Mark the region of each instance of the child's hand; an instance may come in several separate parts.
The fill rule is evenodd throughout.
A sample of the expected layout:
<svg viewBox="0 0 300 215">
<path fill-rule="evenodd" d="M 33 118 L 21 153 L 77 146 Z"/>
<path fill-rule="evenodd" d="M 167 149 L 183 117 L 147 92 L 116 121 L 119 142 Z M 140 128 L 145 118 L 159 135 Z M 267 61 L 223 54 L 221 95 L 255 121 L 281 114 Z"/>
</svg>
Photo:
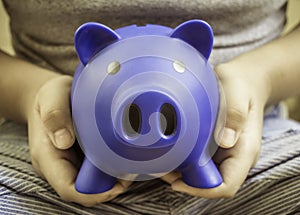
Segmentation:
<svg viewBox="0 0 300 215">
<path fill-rule="evenodd" d="M 251 167 L 255 164 L 259 154 L 261 141 L 264 107 L 267 101 L 271 87 L 268 79 L 260 69 L 252 70 L 255 66 L 246 63 L 242 61 L 234 61 L 216 67 L 215 71 L 220 81 L 221 93 L 220 102 L 221 107 L 217 122 L 214 136 L 217 143 L 221 146 L 214 156 L 214 160 L 219 166 L 219 170 L 223 179 L 223 183 L 218 187 L 210 189 L 199 189 L 187 185 L 180 179 L 180 175 L 176 173 L 171 173 L 161 178 L 171 184 L 172 188 L 176 191 L 183 192 L 195 196 L 210 198 L 214 198 L 233 197 L 246 178 Z"/>
<path fill-rule="evenodd" d="M 71 76 L 59 76 L 46 82 L 36 94 L 34 105 L 30 109 L 31 113 L 28 114 L 28 124 L 30 148 L 32 163 L 35 169 L 40 176 L 46 179 L 49 183 L 64 200 L 78 203 L 87 206 L 92 206 L 98 203 L 110 200 L 114 198 L 118 195 L 124 192 L 130 183 L 124 181 L 120 181 L 110 190 L 101 194 L 86 195 L 77 192 L 74 185 L 81 162 L 73 147 L 72 146 L 75 140 L 74 130 L 73 129 L 70 110 L 70 92 L 72 81 Z"/>
</svg>

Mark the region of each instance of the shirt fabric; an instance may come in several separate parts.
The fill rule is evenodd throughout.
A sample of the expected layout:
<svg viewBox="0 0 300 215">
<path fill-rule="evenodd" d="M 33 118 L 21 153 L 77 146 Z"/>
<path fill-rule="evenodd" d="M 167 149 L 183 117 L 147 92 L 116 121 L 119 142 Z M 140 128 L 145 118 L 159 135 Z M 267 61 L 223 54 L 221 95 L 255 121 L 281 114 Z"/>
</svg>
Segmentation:
<svg viewBox="0 0 300 215">
<path fill-rule="evenodd" d="M 114 29 L 133 24 L 141 25 L 150 24 L 157 24 L 175 27 L 185 21 L 192 19 L 201 19 L 207 21 L 212 27 L 215 36 L 213 53 L 209 60 L 214 65 L 227 61 L 240 54 L 255 48 L 279 36 L 285 23 L 285 16 L 286 0 L 253 0 L 249 1 L 239 0 L 195 0 L 191 1 L 167 0 L 139 0 L 135 1 L 119 0 L 110 1 L 102 0 L 63 0 L 59 1 L 45 0 L 28 0 L 24 1 L 14 0 L 3 0 L 10 18 L 10 23 L 13 40 L 13 45 L 17 54 L 34 63 L 64 73 L 73 74 L 78 61 L 73 44 L 73 36 L 75 31 L 81 24 L 91 21 L 102 23 Z"/>
</svg>

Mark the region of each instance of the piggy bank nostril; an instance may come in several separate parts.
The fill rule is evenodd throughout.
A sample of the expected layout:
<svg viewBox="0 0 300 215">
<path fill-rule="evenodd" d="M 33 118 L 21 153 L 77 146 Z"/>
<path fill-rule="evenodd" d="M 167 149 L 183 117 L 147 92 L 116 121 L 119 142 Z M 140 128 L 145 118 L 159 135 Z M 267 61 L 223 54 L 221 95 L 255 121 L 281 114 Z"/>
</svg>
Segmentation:
<svg viewBox="0 0 300 215">
<path fill-rule="evenodd" d="M 176 132 L 177 124 L 177 118 L 175 109 L 171 104 L 167 103 L 163 104 L 160 110 L 160 127 L 161 131 L 164 135 L 169 136 L 175 133 Z"/>
<path fill-rule="evenodd" d="M 128 137 L 133 137 L 138 135 L 140 133 L 141 129 L 141 113 L 140 108 L 135 104 L 134 103 L 127 105 L 127 106 L 124 111 L 123 116 L 123 121 L 122 119 L 123 125 L 123 129 L 126 135 L 130 136 Z"/>
</svg>

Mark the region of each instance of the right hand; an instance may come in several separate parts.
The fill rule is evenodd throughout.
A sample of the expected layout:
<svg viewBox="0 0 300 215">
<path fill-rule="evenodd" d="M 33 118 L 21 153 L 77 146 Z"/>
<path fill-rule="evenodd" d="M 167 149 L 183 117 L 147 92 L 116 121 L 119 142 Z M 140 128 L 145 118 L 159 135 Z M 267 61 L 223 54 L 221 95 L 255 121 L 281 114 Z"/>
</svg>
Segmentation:
<svg viewBox="0 0 300 215">
<path fill-rule="evenodd" d="M 223 183 L 217 187 L 206 189 L 192 187 L 184 183 L 181 178 L 181 175 L 176 172 L 172 172 L 161 178 L 171 185 L 173 190 L 194 196 L 206 198 L 231 198 L 236 194 L 246 178 L 252 166 L 254 166 L 259 156 L 260 151 L 264 109 L 270 94 L 271 88 L 270 81 L 263 71 L 260 70 L 259 63 L 254 64 L 251 60 L 247 61 L 238 59 L 222 65 L 217 66 L 215 70 L 222 87 L 220 99 L 220 109 L 215 128 L 214 136 L 216 141 L 220 147 L 216 152 L 213 157 L 223 178 Z"/>
<path fill-rule="evenodd" d="M 70 105 L 70 91 L 73 77 L 60 75 L 47 81 L 40 88 L 35 95 L 34 101 L 29 110 L 28 117 L 28 125 L 29 141 L 31 158 L 33 166 L 37 173 L 49 183 L 63 200 L 78 203 L 85 206 L 93 206 L 99 203 L 111 200 L 126 190 L 131 183 L 120 179 L 111 190 L 100 194 L 84 194 L 80 193 L 75 190 L 75 182 L 81 163 L 80 157 L 73 146 L 75 140 L 75 136 L 71 118 Z"/>
</svg>

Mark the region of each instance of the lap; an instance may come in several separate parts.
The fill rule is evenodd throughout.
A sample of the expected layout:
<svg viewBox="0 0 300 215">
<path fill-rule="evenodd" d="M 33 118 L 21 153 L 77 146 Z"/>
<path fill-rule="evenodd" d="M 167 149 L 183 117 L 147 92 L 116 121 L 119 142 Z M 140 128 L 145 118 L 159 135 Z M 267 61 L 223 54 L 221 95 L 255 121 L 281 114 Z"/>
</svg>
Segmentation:
<svg viewBox="0 0 300 215">
<path fill-rule="evenodd" d="M 36 175 L 31 165 L 26 130 L 24 127 L 17 126 L 11 123 L 5 123 L 0 129 L 0 213 L 3 214 L 255 214 L 292 214 L 300 210 L 299 202 L 300 184 L 300 134 L 298 129 L 289 129 L 270 135 L 264 135 L 260 158 L 255 166 L 250 172 L 247 179 L 235 197 L 231 199 L 216 199 L 212 200 L 194 197 L 172 191 L 169 186 L 158 179 L 145 182 L 135 182 L 126 193 L 107 203 L 100 204 L 96 207 L 92 208 L 85 208 L 77 204 L 64 202 L 60 199 L 52 188 L 46 182 Z"/>
</svg>

